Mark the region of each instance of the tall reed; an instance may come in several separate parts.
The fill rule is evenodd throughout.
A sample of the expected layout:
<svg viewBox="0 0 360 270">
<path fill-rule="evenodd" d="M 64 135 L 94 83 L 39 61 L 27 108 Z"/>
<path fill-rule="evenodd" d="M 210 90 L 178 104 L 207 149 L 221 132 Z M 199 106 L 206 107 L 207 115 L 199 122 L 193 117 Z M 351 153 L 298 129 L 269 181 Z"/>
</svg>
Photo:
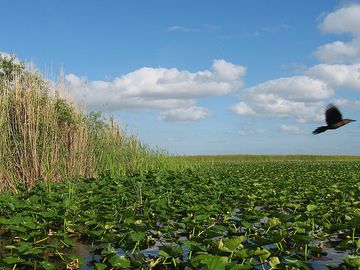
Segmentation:
<svg viewBox="0 0 360 270">
<path fill-rule="evenodd" d="M 123 175 L 148 170 L 157 169 L 164 166 L 166 155 L 163 151 L 153 150 L 143 144 L 135 137 L 122 130 L 113 119 L 104 120 L 97 112 L 86 116 L 81 109 L 62 97 L 66 87 L 63 83 L 51 83 L 35 72 L 16 73 L 12 78 L 2 78 L 0 82 L 0 191 L 9 190 L 15 192 L 19 185 L 30 188 L 38 181 L 44 181 L 46 185 L 50 186 L 51 182 L 80 176 L 93 177 L 105 172 L 114 175 Z"/>
</svg>

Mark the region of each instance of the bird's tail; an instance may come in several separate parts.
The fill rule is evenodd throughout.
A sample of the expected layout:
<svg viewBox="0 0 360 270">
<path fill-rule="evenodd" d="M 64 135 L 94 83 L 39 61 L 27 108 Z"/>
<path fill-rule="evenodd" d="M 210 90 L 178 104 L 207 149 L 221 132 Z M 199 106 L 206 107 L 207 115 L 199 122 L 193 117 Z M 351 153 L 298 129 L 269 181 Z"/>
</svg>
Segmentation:
<svg viewBox="0 0 360 270">
<path fill-rule="evenodd" d="M 315 135 L 323 132 L 327 130 L 329 128 L 326 126 L 322 126 L 320 127 L 319 127 L 313 131 L 314 136 Z"/>
</svg>

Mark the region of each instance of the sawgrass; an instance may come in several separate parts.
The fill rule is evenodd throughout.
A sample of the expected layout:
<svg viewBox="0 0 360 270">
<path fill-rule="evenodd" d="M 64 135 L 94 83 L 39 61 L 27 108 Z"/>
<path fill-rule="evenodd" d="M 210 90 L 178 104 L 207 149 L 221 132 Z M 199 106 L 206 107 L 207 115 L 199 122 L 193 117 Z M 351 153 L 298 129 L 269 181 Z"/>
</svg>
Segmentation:
<svg viewBox="0 0 360 270">
<path fill-rule="evenodd" d="M 63 97 L 68 95 L 68 90 L 62 80 L 55 82 L 44 79 L 39 73 L 26 71 L 22 73 L 17 73 L 10 79 L 2 78 L 0 88 L 0 191 L 8 190 L 16 192 L 19 185 L 31 188 L 38 181 L 44 181 L 47 186 L 56 181 L 61 181 L 78 177 L 95 177 L 105 173 L 115 176 L 140 173 L 166 166 L 179 166 L 173 162 L 169 162 L 167 155 L 164 151 L 151 148 L 144 144 L 137 138 L 119 127 L 115 120 L 111 118 L 105 119 L 98 113 L 85 114 L 82 109 L 75 105 L 68 99 Z"/>
</svg>

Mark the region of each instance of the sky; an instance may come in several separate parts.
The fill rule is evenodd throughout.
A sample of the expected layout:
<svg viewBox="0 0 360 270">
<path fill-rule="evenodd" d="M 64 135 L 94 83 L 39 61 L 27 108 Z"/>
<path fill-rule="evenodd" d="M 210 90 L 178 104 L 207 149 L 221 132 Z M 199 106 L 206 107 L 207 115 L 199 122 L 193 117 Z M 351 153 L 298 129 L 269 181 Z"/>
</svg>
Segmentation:
<svg viewBox="0 0 360 270">
<path fill-rule="evenodd" d="M 144 143 L 178 155 L 241 154 L 333 154 L 360 155 L 360 1 L 322 0 L 303 1 L 263 0 L 152 0 L 108 0 L 104 1 L 86 0 L 40 0 L 34 1 L 0 0 L 1 14 L 0 53 L 5 54 L 15 54 L 18 59 L 32 63 L 43 72 L 58 74 L 63 70 L 71 95 L 75 102 L 86 103 L 86 111 L 101 111 L 116 118 L 122 127 L 138 137 Z M 337 104 L 344 117 L 359 120 L 334 131 L 329 131 L 315 136 L 311 132 L 318 126 L 325 125 L 324 110 L 329 103 Z"/>
</svg>

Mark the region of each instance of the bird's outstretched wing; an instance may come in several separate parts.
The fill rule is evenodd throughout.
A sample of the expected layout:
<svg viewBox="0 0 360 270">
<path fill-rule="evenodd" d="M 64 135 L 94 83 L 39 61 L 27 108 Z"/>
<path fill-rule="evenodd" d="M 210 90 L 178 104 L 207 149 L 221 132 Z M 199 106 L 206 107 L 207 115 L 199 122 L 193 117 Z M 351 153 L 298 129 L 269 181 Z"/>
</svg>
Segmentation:
<svg viewBox="0 0 360 270">
<path fill-rule="evenodd" d="M 313 132 L 314 135 L 321 133 L 327 130 L 329 128 L 326 126 L 323 126 L 316 128 Z"/>
<path fill-rule="evenodd" d="M 328 126 L 330 126 L 341 121 L 342 121 L 342 115 L 340 112 L 337 108 L 337 107 L 331 104 L 327 107 L 325 114 L 326 118 L 326 122 Z"/>
</svg>

